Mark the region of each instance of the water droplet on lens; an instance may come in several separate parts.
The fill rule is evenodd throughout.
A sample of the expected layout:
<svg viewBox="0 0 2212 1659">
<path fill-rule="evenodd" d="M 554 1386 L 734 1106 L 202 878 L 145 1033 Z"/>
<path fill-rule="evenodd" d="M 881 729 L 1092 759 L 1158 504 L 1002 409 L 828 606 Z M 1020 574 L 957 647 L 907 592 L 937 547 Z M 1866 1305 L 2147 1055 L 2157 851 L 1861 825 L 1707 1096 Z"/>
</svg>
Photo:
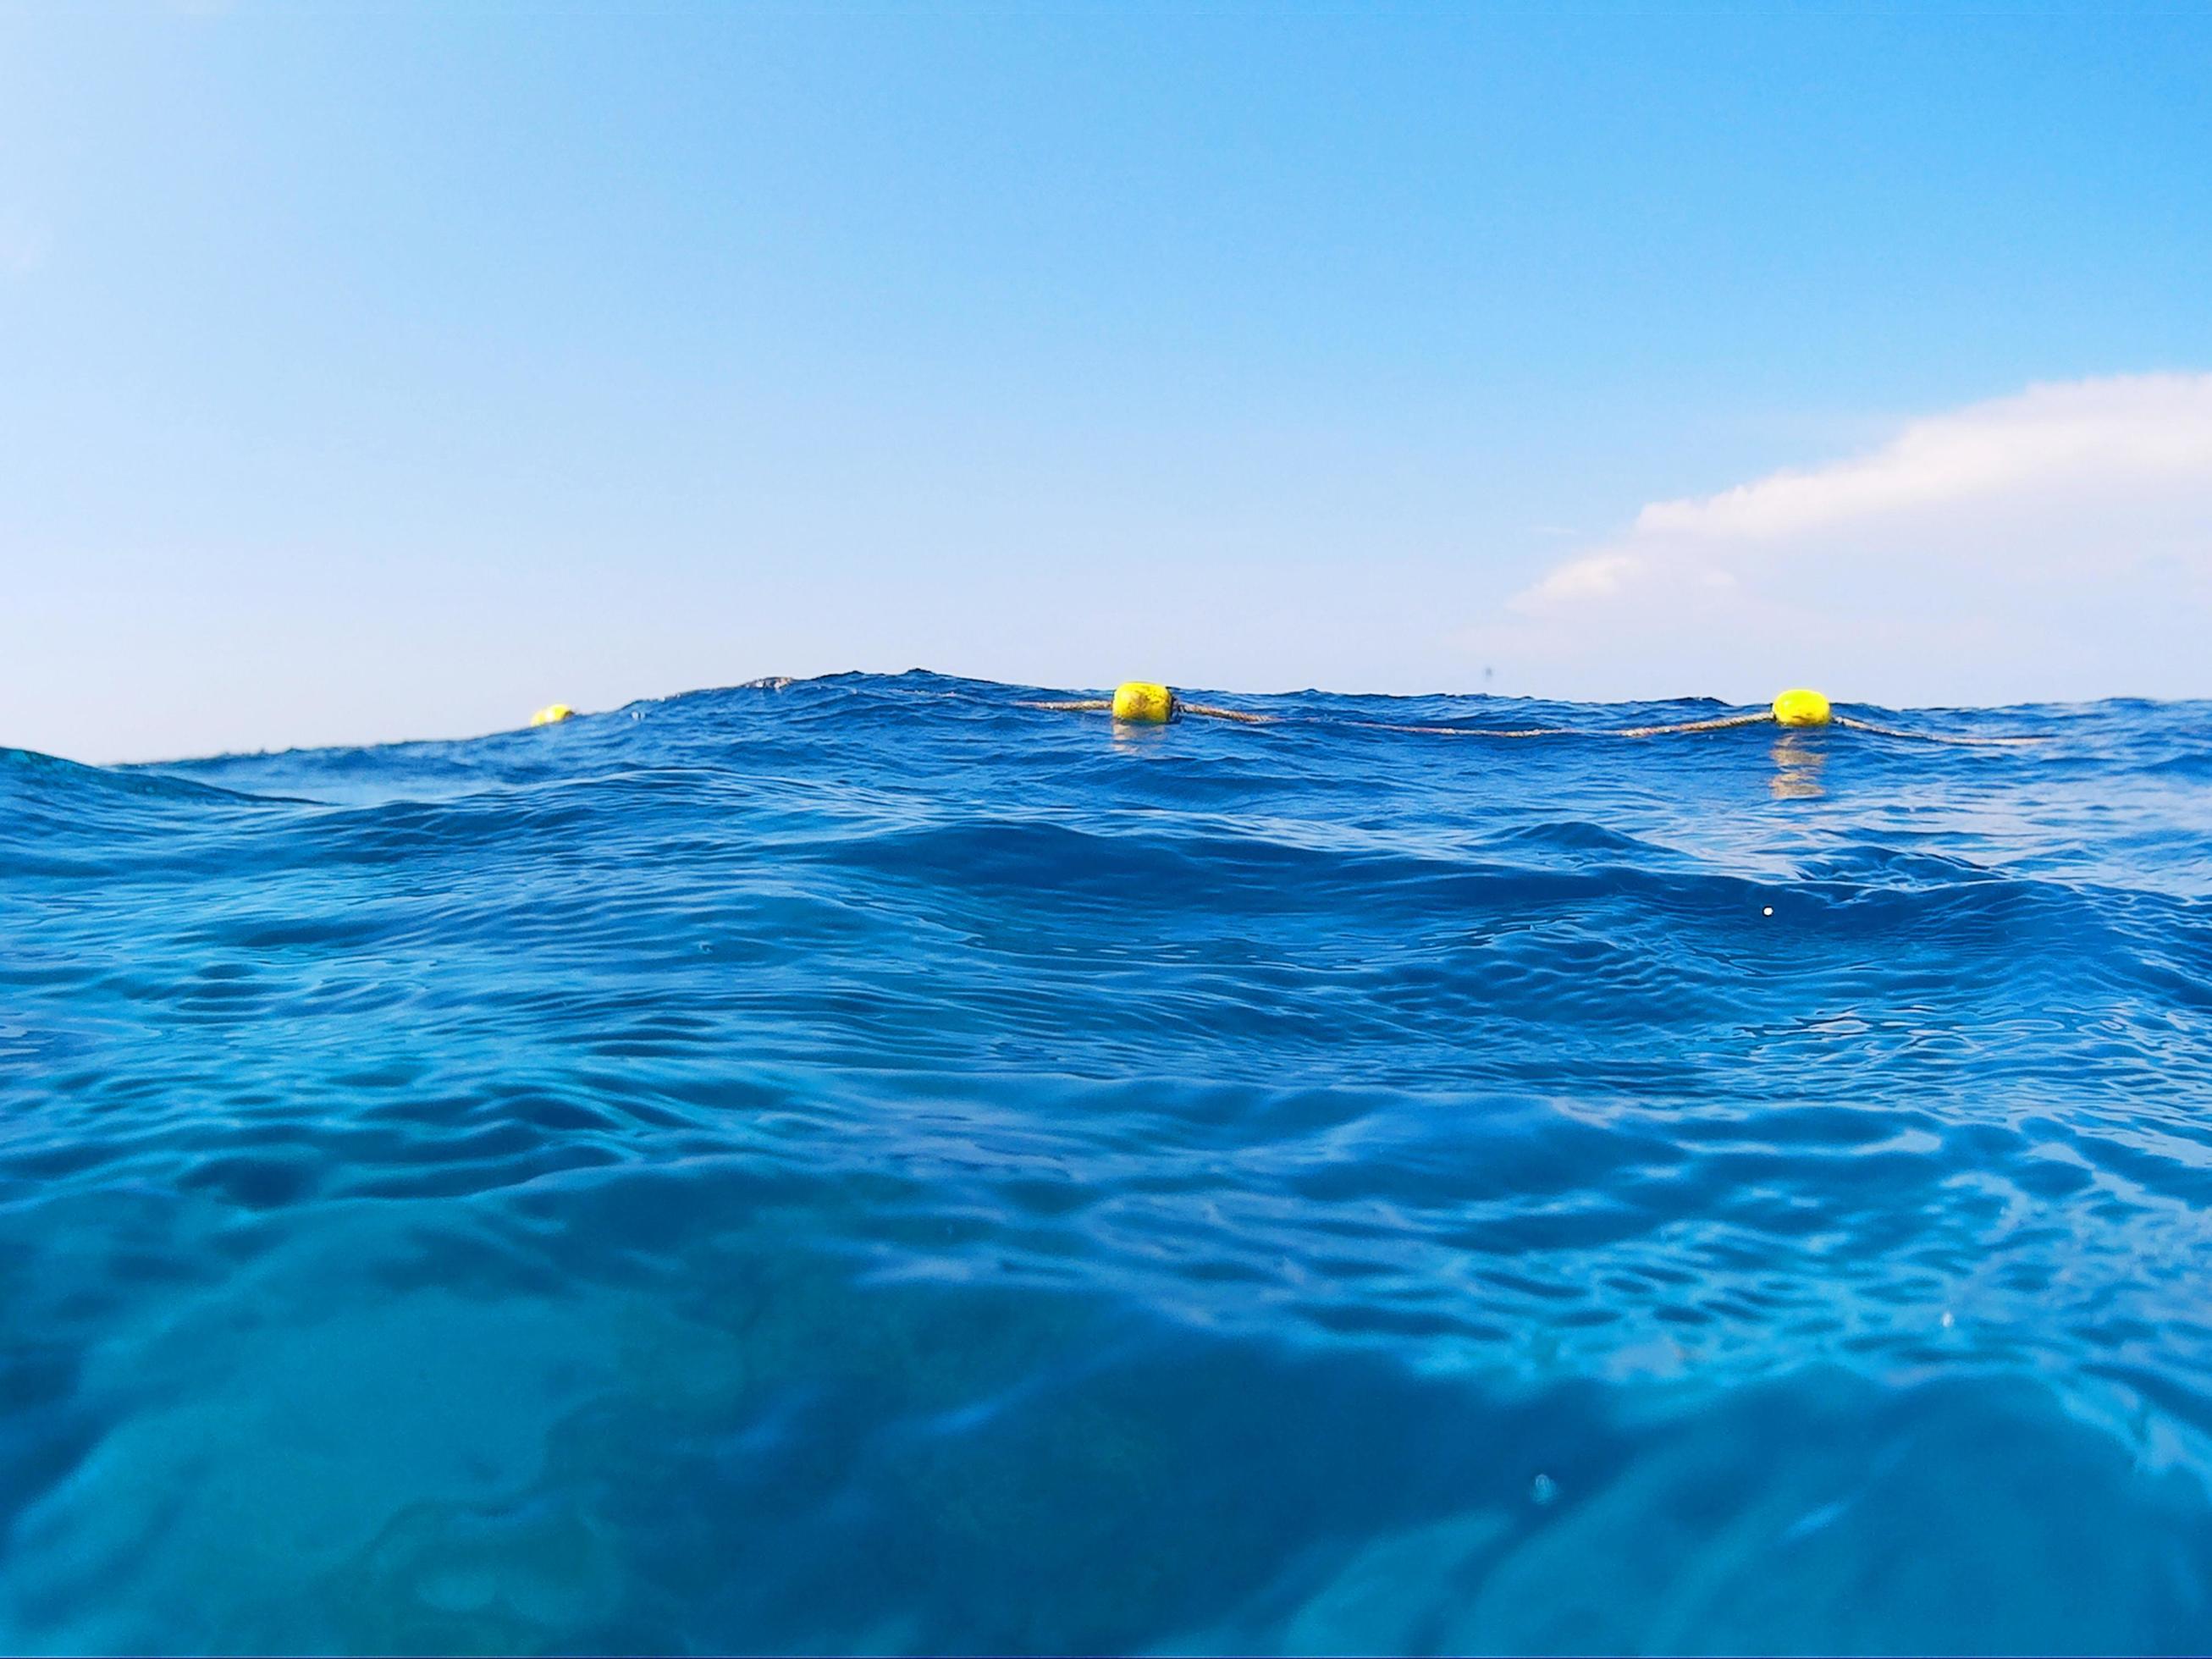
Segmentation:
<svg viewBox="0 0 2212 1659">
<path fill-rule="evenodd" d="M 1549 1506 L 1558 1497 L 1558 1484 L 1547 1474 L 1539 1473 L 1534 1478 L 1530 1487 L 1530 1496 L 1533 1502 L 1539 1506 Z"/>
</svg>

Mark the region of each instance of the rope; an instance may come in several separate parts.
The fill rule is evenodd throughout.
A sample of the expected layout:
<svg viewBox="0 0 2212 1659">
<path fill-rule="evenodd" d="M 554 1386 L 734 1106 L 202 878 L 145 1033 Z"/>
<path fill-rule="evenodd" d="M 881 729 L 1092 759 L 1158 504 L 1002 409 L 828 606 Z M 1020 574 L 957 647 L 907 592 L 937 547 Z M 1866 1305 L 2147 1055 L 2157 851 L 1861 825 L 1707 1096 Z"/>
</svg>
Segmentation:
<svg viewBox="0 0 2212 1659">
<path fill-rule="evenodd" d="M 1964 746 L 2014 746 L 2037 744 L 2050 740 L 2044 736 L 2027 735 L 1972 736 L 1937 734 L 1910 732 L 1884 726 L 1838 714 L 1833 720 L 1834 725 L 1873 734 L 1910 740 Z"/>
<path fill-rule="evenodd" d="M 1623 737 L 1638 738 L 1722 730 L 1775 722 L 1771 712 L 1762 711 L 1754 714 L 1717 718 L 1705 720 L 1624 729 L 1613 734 Z"/>
<path fill-rule="evenodd" d="M 1281 724 L 1281 717 L 1185 702 L 1178 700 L 1176 707 L 1182 713 L 1247 724 Z"/>
<path fill-rule="evenodd" d="M 1359 728 L 1436 736 L 1512 739 L 1559 736 L 1609 736 L 1636 738 L 1713 732 L 1778 723 L 1770 710 L 1693 721 L 1618 729 L 1594 733 L 1567 727 L 1496 729 L 1407 724 L 1364 720 L 1346 720 L 1334 723 Z M 1968 736 L 1905 731 L 1838 714 L 1829 722 L 1837 726 L 1898 739 L 1960 746 L 2020 746 L 2048 741 L 2042 736 Z M 1186 702 L 1178 699 L 1175 706 L 1179 714 L 1255 725 L 1285 724 L 1285 717 Z M 1020 707 L 1064 712 L 1105 712 L 1114 708 L 1110 698 L 1023 702 Z M 1818 726 L 1784 729 L 1815 731 Z"/>
<path fill-rule="evenodd" d="M 1282 717 L 1190 703 L 1177 698 L 1174 706 L 1177 713 L 1249 724 L 1282 724 Z M 1042 702 L 1024 702 L 1018 706 L 1045 710 L 1075 712 L 1109 712 L 1114 706 L 1111 698 Z"/>
<path fill-rule="evenodd" d="M 1507 738 L 1523 738 L 1574 734 L 1570 728 L 1550 727 L 1516 729 L 1499 729 L 1423 726 L 1351 720 L 1341 723 L 1361 728 L 1442 736 Z"/>
</svg>

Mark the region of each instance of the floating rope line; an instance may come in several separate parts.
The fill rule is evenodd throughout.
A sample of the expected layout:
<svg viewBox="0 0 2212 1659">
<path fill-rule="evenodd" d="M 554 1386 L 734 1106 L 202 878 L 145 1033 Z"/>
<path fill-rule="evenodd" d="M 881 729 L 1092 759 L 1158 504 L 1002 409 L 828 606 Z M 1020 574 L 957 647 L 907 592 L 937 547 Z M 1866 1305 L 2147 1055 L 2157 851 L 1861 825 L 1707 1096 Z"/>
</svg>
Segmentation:
<svg viewBox="0 0 2212 1659">
<path fill-rule="evenodd" d="M 1601 735 L 1638 738 L 1712 732 L 1770 724 L 1796 730 L 1834 726 L 1898 739 L 1970 746 L 2020 745 L 2046 740 L 2038 736 L 1972 736 L 1909 732 L 1834 714 L 1826 696 L 1802 688 L 1783 691 L 1767 710 L 1692 721 L 1625 728 L 1598 733 L 1563 726 L 1498 729 L 1351 720 L 1334 723 L 1361 728 L 1460 738 L 1521 738 Z M 1132 681 L 1119 687 L 1112 698 L 1028 702 L 1024 707 L 1071 712 L 1106 712 L 1123 724 L 1157 725 L 1186 715 L 1261 725 L 1285 724 L 1284 717 L 1187 702 L 1163 684 Z"/>
<path fill-rule="evenodd" d="M 2049 740 L 2041 735 L 2009 735 L 1973 736 L 1908 732 L 1843 716 L 1836 716 L 1833 724 L 1851 729 L 1887 737 L 1945 744 L 1978 746 L 2016 746 L 2039 744 Z"/>
<path fill-rule="evenodd" d="M 1283 717 L 1190 703 L 1176 696 L 1173 702 L 1170 719 L 1190 715 L 1249 724 L 1285 724 Z M 1113 699 L 1088 699 L 1024 702 L 1021 707 L 1048 710 L 1078 712 L 1115 712 L 1115 718 L 1126 723 L 1158 724 L 1164 721 L 1131 718 L 1116 711 Z M 1421 728 L 1409 726 L 1384 728 L 1412 731 L 1426 729 L 1451 730 L 1455 728 Z M 1344 722 L 1354 725 L 1369 725 L 1372 722 Z"/>
</svg>

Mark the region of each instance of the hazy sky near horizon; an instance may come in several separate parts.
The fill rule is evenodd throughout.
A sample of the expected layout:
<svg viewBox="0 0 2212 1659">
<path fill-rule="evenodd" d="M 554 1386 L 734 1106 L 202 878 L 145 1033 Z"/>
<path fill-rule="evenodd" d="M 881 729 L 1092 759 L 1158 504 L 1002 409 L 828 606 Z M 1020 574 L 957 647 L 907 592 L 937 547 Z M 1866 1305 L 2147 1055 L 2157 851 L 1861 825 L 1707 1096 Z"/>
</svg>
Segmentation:
<svg viewBox="0 0 2212 1659">
<path fill-rule="evenodd" d="M 770 674 L 914 667 L 1072 688 L 1143 676 L 1197 687 L 1764 698 L 1790 682 L 1887 703 L 2212 693 L 2212 7 L 1360 7 L 0 3 L 0 743 L 102 760 L 495 730 L 557 698 L 587 708 Z"/>
</svg>

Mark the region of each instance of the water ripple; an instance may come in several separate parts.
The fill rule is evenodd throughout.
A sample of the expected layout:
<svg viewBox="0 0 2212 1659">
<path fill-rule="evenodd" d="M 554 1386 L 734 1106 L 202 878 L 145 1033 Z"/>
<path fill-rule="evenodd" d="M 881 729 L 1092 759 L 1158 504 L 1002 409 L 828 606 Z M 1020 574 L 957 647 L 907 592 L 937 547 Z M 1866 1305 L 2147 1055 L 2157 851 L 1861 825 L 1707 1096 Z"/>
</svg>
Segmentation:
<svg viewBox="0 0 2212 1659">
<path fill-rule="evenodd" d="M 2212 736 L 2201 706 L 2135 703 L 1871 715 L 1885 725 L 2039 735 L 2039 745 L 1979 750 L 1841 731 L 1620 742 L 1607 729 L 1712 711 L 1320 696 L 1243 700 L 1282 723 L 1122 731 L 1010 688 L 917 675 L 755 684 L 478 740 L 100 769 L 0 750 L 0 1644 L 37 1650 L 2202 1650 L 2212 1640 L 2212 1325 L 2201 1290 L 2212 1218 Z M 1538 742 L 1378 730 L 1355 720 L 1483 731 L 1562 725 Z"/>
</svg>

